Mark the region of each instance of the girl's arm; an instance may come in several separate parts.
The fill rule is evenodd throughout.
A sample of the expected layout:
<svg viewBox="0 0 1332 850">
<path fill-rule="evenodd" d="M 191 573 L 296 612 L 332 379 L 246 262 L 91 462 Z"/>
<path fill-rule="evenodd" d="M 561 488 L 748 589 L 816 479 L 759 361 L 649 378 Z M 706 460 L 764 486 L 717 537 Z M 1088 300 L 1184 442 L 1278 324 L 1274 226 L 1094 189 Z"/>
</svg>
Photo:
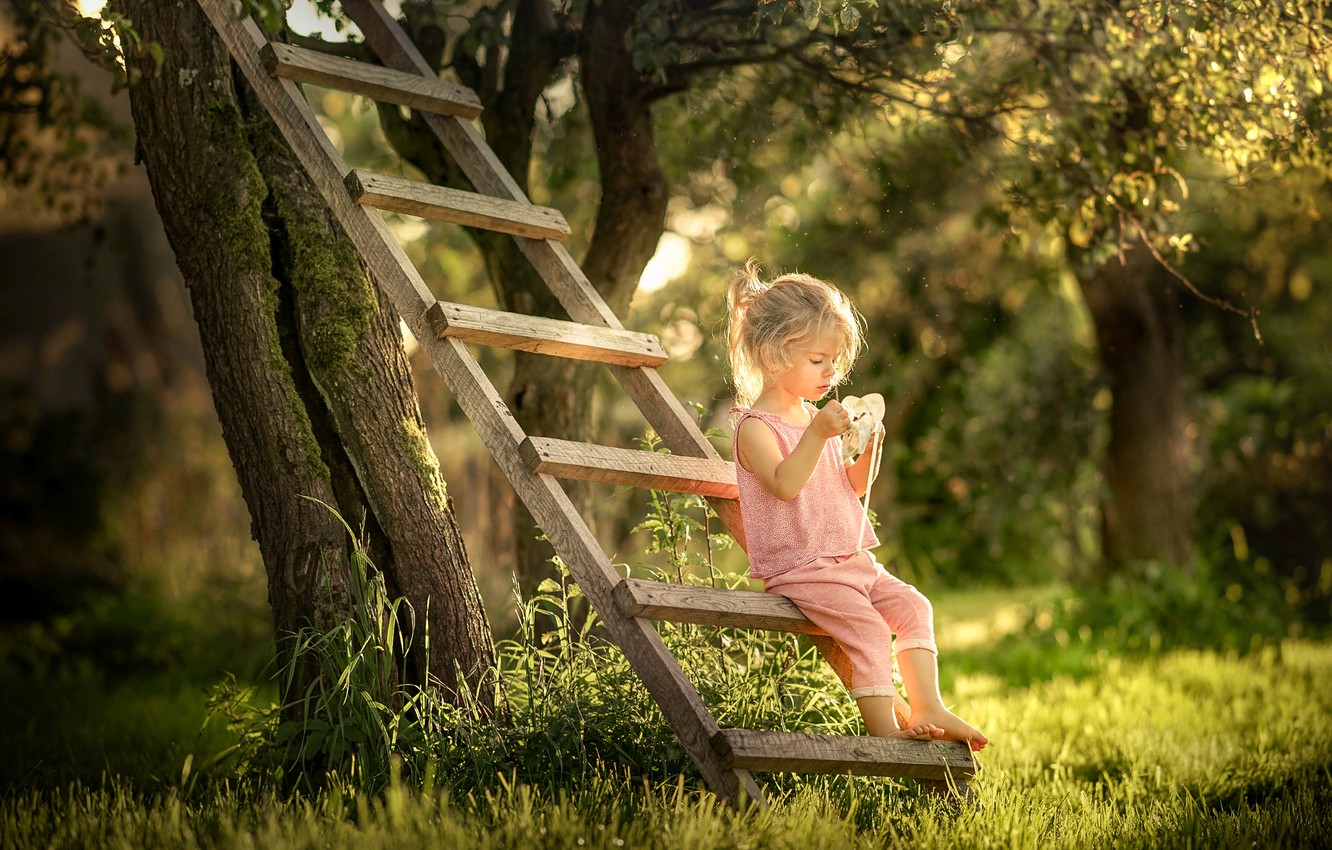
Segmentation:
<svg viewBox="0 0 1332 850">
<path fill-rule="evenodd" d="M 883 442 L 885 435 L 884 427 L 880 425 L 874 430 L 868 445 L 858 458 L 852 463 L 847 464 L 846 469 L 848 478 L 857 497 L 863 497 L 869 485 L 878 476 L 878 464 L 873 461 L 882 461 L 882 451 L 876 451 L 876 446 Z"/>
<path fill-rule="evenodd" d="M 789 456 L 783 458 L 772 430 L 756 418 L 745 419 L 740 425 L 737 438 L 737 462 L 756 477 L 767 490 L 779 499 L 790 500 L 802 490 L 815 468 L 827 439 L 845 431 L 849 426 L 849 416 L 835 400 L 829 402 L 815 417 Z"/>
</svg>

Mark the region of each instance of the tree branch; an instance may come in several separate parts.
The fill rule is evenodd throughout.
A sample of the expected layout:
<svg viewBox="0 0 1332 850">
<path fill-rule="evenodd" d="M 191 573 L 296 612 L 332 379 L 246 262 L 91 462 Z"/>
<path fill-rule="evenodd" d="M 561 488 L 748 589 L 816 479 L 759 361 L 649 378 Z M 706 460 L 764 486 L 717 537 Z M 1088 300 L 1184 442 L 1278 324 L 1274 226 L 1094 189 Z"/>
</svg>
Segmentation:
<svg viewBox="0 0 1332 850">
<path fill-rule="evenodd" d="M 1150 238 L 1145 227 L 1137 217 L 1117 203 L 1113 204 L 1121 216 L 1121 222 L 1126 221 L 1132 225 L 1140 240 L 1162 268 L 1179 281 L 1191 292 L 1202 301 L 1220 309 L 1248 318 L 1256 340 L 1262 345 L 1263 340 L 1257 321 L 1259 310 L 1251 305 L 1246 311 L 1224 299 L 1204 293 L 1185 275 L 1175 268 L 1159 251 Z"/>
</svg>

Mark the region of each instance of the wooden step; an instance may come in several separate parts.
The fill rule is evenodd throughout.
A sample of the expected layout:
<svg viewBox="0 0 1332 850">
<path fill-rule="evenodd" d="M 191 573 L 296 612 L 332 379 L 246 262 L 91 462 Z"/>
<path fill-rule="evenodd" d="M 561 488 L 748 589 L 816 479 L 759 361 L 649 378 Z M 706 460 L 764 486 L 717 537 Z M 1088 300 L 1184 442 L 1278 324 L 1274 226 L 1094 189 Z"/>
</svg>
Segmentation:
<svg viewBox="0 0 1332 850">
<path fill-rule="evenodd" d="M 757 629 L 819 635 L 825 633 L 809 622 L 794 604 L 784 597 L 773 593 L 720 589 L 639 579 L 623 579 L 614 590 L 617 606 L 624 616 L 645 619 L 727 627 Z"/>
<path fill-rule="evenodd" d="M 427 312 L 427 319 L 440 338 L 455 337 L 465 342 L 575 359 L 633 367 L 657 367 L 666 361 L 667 355 L 657 336 L 627 330 L 606 328 L 438 301 Z"/>
<path fill-rule="evenodd" d="M 904 777 L 923 780 L 949 780 L 964 783 L 976 774 L 975 758 L 966 743 L 953 741 L 917 741 L 856 736 L 838 736 L 822 734 L 721 729 L 712 737 L 713 748 L 730 767 L 770 772 L 842 773 L 861 775 Z"/>
<path fill-rule="evenodd" d="M 444 221 L 541 240 L 548 239 L 564 240 L 572 233 L 562 214 L 555 209 L 463 191 L 393 176 L 353 168 L 344 179 L 353 200 L 360 205 L 436 220 Z"/>
<path fill-rule="evenodd" d="M 373 100 L 403 105 L 418 110 L 470 119 L 482 113 L 482 104 L 472 90 L 434 77 L 394 70 L 380 66 L 325 54 L 318 51 L 281 43 L 270 42 L 261 49 L 261 60 L 270 73 L 276 76 L 322 87 L 363 95 Z"/>
<path fill-rule="evenodd" d="M 733 463 L 725 461 L 649 452 L 544 437 L 530 436 L 519 449 L 532 470 L 564 478 L 735 499 L 738 495 Z"/>
</svg>

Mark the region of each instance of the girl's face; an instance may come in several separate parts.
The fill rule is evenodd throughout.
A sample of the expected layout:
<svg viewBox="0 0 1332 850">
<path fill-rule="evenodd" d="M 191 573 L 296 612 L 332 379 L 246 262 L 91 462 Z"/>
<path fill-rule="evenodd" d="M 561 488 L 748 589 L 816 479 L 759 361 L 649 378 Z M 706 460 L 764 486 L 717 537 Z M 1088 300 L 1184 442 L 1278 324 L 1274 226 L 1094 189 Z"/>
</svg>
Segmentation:
<svg viewBox="0 0 1332 850">
<path fill-rule="evenodd" d="M 776 375 L 773 384 L 793 396 L 812 401 L 822 398 L 831 388 L 837 379 L 835 360 L 839 347 L 840 339 L 836 334 L 826 333 L 819 336 L 796 340 L 788 344 L 786 352 L 790 365 Z"/>
</svg>

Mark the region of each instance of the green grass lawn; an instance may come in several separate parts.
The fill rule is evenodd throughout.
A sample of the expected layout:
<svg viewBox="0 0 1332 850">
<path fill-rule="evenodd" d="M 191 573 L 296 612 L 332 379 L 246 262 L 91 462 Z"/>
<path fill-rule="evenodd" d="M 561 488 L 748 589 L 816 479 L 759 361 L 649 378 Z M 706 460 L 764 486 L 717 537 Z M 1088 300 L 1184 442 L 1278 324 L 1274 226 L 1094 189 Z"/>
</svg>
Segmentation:
<svg viewBox="0 0 1332 850">
<path fill-rule="evenodd" d="M 958 811 L 895 780 L 843 779 L 827 784 L 772 781 L 773 805 L 766 813 L 744 815 L 721 806 L 682 781 L 645 786 L 609 770 L 572 792 L 498 782 L 483 793 L 418 794 L 396 786 L 376 799 L 333 791 L 313 800 L 283 801 L 193 768 L 227 742 L 218 729 L 197 737 L 204 713 L 206 685 L 167 669 L 116 678 L 88 670 L 25 678 L 13 667 L 3 671 L 3 796 L 0 800 L 1 847 L 480 847 L 838 848 L 843 847 L 1332 847 L 1332 744 L 1325 732 L 1332 720 L 1332 645 L 1292 639 L 1246 655 L 1185 649 L 1130 657 L 1085 649 L 1073 666 L 1069 648 L 1024 649 L 1020 614 L 1025 603 L 1061 592 L 1049 589 L 935 599 L 949 701 L 991 737 L 976 783 L 980 805 Z M 1007 647 L 1030 657 L 1018 668 L 993 671 L 984 668 Z M 192 753 L 191 777 L 182 784 L 182 769 Z"/>
</svg>

